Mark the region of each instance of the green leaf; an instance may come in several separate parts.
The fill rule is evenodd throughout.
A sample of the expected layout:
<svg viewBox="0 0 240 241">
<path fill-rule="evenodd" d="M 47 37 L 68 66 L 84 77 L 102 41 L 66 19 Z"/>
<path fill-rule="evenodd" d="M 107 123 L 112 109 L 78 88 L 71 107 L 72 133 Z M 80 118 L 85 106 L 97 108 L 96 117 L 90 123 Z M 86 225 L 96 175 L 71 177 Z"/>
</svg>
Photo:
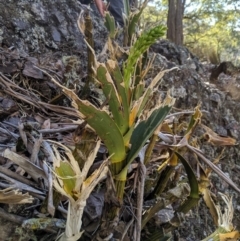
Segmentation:
<svg viewBox="0 0 240 241">
<path fill-rule="evenodd" d="M 127 94 L 123 80 L 123 77 L 120 69 L 117 62 L 112 60 L 108 60 L 106 65 L 108 70 L 112 77 L 120 99 L 123 111 L 123 116 L 126 123 L 128 126 L 129 116 L 129 106 L 127 98 Z M 124 134 L 129 130 L 127 128 Z"/>
<path fill-rule="evenodd" d="M 115 122 L 114 122 L 106 111 L 100 110 L 87 101 L 85 101 L 78 99 L 74 99 L 78 107 L 79 112 L 81 112 L 85 117 L 86 122 L 94 129 L 104 143 L 108 149 L 110 155 L 112 155 L 111 160 L 112 163 L 119 162 L 123 161 L 125 158 L 125 148 L 124 144 L 123 137 L 118 127 Z"/>
<path fill-rule="evenodd" d="M 152 113 L 148 119 L 139 123 L 135 129 L 134 129 L 130 140 L 131 148 L 127 155 L 125 163 L 125 166 L 120 173 L 116 176 L 115 177 L 116 180 L 123 181 L 126 179 L 127 171 L 129 166 L 134 159 L 138 154 L 141 149 L 146 142 L 152 135 L 155 130 L 163 121 L 171 109 L 172 106 L 174 102 L 172 98 L 166 105 L 160 107 L 152 112 Z"/>
<path fill-rule="evenodd" d="M 145 84 L 141 83 L 139 84 L 134 88 L 133 99 L 134 100 L 138 100 L 143 94 L 144 89 L 144 85 Z"/>
<path fill-rule="evenodd" d="M 69 162 L 63 161 L 65 162 L 60 162 L 60 166 L 55 168 L 55 171 L 62 181 L 63 183 L 63 188 L 67 194 L 68 194 L 73 197 L 73 193 L 72 191 L 74 190 L 76 183 L 76 174 L 71 165 Z"/>
<path fill-rule="evenodd" d="M 177 152 L 174 153 L 178 156 L 178 157 L 182 163 L 186 171 L 188 177 L 190 188 L 191 186 L 190 196 L 194 198 L 199 198 L 199 193 L 198 182 L 196 176 L 193 171 L 191 167 L 187 161 Z"/>
<path fill-rule="evenodd" d="M 164 120 L 167 115 L 171 109 L 171 108 L 173 104 L 172 102 L 171 104 L 162 106 L 152 112 L 152 113 L 147 120 L 143 121 L 137 125 L 137 126 L 134 130 L 130 140 L 131 145 L 131 149 L 128 154 L 127 157 L 127 163 L 131 163 L 134 158 L 136 157 L 140 150 L 146 142 L 152 135 L 155 130 Z"/>
<path fill-rule="evenodd" d="M 124 66 L 123 73 L 124 71 L 124 81 L 126 90 L 128 90 L 131 84 L 131 78 L 133 75 L 135 70 L 135 66 L 138 60 L 143 53 L 159 38 L 164 35 L 165 31 L 166 28 L 162 26 L 157 26 L 149 31 L 149 32 L 142 34 L 131 48 L 130 51 L 129 56 Z"/>
<path fill-rule="evenodd" d="M 136 32 L 136 27 L 138 24 L 138 22 L 143 11 L 147 4 L 147 1 L 145 1 L 145 2 L 141 8 L 141 9 L 134 12 L 130 14 L 128 27 L 128 31 L 129 43 L 131 42 L 132 38 L 132 37 Z"/>
<path fill-rule="evenodd" d="M 123 0 L 124 10 L 124 14 L 125 12 L 126 16 L 129 16 L 130 14 L 130 5 L 129 0 Z"/>
<path fill-rule="evenodd" d="M 110 38 L 115 38 L 116 33 L 115 20 L 113 16 L 112 17 L 108 11 L 107 10 L 105 16 L 105 20 L 104 24 L 106 27 L 108 29 Z"/>
<path fill-rule="evenodd" d="M 127 131 L 128 127 L 128 120 L 126 120 L 122 109 L 123 109 L 116 89 L 113 81 L 104 64 L 99 64 L 96 71 L 97 73 L 97 78 L 100 83 L 101 81 L 102 87 L 102 91 L 103 89 L 104 94 L 108 100 L 110 110 L 113 115 L 114 122 L 116 123 L 122 135 Z"/>
<path fill-rule="evenodd" d="M 199 193 L 198 182 L 196 177 L 190 165 L 189 164 L 179 153 L 175 152 L 175 153 L 178 157 L 182 163 L 184 167 L 188 177 L 189 183 L 191 189 L 190 194 L 185 202 L 178 208 L 177 212 L 181 212 L 186 213 L 192 208 L 197 205 L 199 198 Z"/>
</svg>

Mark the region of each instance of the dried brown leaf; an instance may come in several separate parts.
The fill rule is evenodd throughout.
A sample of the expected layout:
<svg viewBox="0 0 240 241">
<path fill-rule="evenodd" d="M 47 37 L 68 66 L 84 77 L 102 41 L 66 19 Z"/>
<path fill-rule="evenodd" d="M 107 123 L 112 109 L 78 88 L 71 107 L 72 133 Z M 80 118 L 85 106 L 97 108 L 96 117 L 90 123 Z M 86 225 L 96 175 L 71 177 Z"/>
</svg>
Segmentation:
<svg viewBox="0 0 240 241">
<path fill-rule="evenodd" d="M 236 144 L 236 140 L 230 137 L 222 137 L 218 135 L 218 134 L 213 131 L 208 127 L 202 124 L 201 126 L 203 127 L 206 132 L 204 135 L 204 136 L 207 140 L 210 143 L 217 146 L 225 146 L 234 145 Z"/>
<path fill-rule="evenodd" d="M 41 128 L 44 129 L 50 129 L 51 123 L 50 119 L 48 119 L 44 121 Z"/>
<path fill-rule="evenodd" d="M 27 193 L 23 194 L 22 193 L 22 192 L 16 189 L 15 190 L 11 187 L 7 188 L 3 190 L 0 190 L 0 203 L 13 204 L 17 204 L 32 203 L 34 199 L 34 198 Z"/>
<path fill-rule="evenodd" d="M 44 177 L 45 177 L 45 175 L 42 169 L 35 165 L 25 158 L 10 150 L 11 149 L 5 149 L 7 150 L 3 151 L 2 156 L 9 159 L 10 160 L 21 167 L 22 168 L 37 182 L 38 182 L 38 180 Z"/>
</svg>

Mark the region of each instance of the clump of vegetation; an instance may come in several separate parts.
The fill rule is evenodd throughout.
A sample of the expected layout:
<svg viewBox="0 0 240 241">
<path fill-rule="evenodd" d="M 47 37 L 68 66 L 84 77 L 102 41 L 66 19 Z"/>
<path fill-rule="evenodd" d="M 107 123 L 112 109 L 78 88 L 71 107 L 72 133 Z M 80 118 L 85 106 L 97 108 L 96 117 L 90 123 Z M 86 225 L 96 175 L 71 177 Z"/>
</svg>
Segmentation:
<svg viewBox="0 0 240 241">
<path fill-rule="evenodd" d="M 136 37 L 134 30 L 139 20 L 144 6 L 138 11 L 125 17 L 124 36 L 124 43 L 128 45 L 128 51 L 119 56 L 120 47 L 115 40 L 119 34 L 113 19 L 107 12 L 106 17 L 106 25 L 109 31 L 107 46 L 109 59 L 104 63 L 99 63 L 91 46 L 87 40 L 86 42 L 91 53 L 91 76 L 102 89 L 105 99 L 101 107 L 93 105 L 87 100 L 82 100 L 73 91 L 61 85 L 64 94 L 71 99 L 80 119 L 86 124 L 82 127 L 86 130 L 81 139 L 96 143 L 96 147 L 92 146 L 94 155 L 86 156 L 92 151 L 87 148 L 76 146 L 72 155 L 66 150 L 70 163 L 65 161 L 59 162 L 55 168 L 58 190 L 63 194 L 69 197 L 70 201 L 66 231 L 62 240 L 72 239 L 76 240 L 82 235 L 80 231 L 83 208 L 89 195 L 100 180 L 107 177 L 106 188 L 107 196 L 111 195 L 108 206 L 107 212 L 103 213 L 104 221 L 100 222 L 100 227 L 95 235 L 103 237 L 113 237 L 118 225 L 122 224 L 125 230 L 121 238 L 134 236 L 134 240 L 140 240 L 144 235 L 150 240 L 157 240 L 168 237 L 170 231 L 180 224 L 179 213 L 186 213 L 197 204 L 202 194 L 215 220 L 220 217 L 211 198 L 211 194 L 209 190 L 209 176 L 212 170 L 216 172 L 236 190 L 240 191 L 230 179 L 208 159 L 203 154 L 200 149 L 198 137 L 194 135 L 197 128 L 202 128 L 206 132 L 204 136 L 211 143 L 221 145 L 234 145 L 236 140 L 221 137 L 206 127 L 201 125 L 201 119 L 202 113 L 199 106 L 192 112 L 170 113 L 171 109 L 174 104 L 174 99 L 168 95 L 163 100 L 154 97 L 158 90 L 158 84 L 166 71 L 159 72 L 147 87 L 144 79 L 154 59 L 147 59 L 147 50 L 156 40 L 165 34 L 165 28 L 161 25 L 153 28 Z M 92 163 L 100 144 L 101 139 L 108 151 L 108 165 L 109 171 L 108 178 L 106 160 L 91 176 L 87 177 L 88 170 Z M 174 203 L 178 203 L 177 208 L 173 210 L 173 214 L 159 230 L 153 230 L 150 221 L 159 211 Z M 169 119 L 186 113 L 191 116 L 188 123 L 186 121 L 175 127 Z M 200 176 L 195 175 L 190 162 L 185 157 L 190 154 L 198 163 L 200 170 Z M 126 201 L 133 208 L 127 215 L 128 222 L 123 223 L 122 217 Z M 118 60 L 124 56 L 128 55 L 122 66 Z M 81 29 L 85 29 L 84 23 L 81 19 Z M 186 176 L 186 180 L 180 181 L 180 177 Z M 76 207 L 80 207 L 81 213 L 77 212 Z M 164 154 L 153 155 L 157 151 Z M 145 208 L 144 203 L 152 203 Z M 56 84 L 60 85 L 57 81 L 53 80 Z M 200 164 L 200 159 L 205 165 Z M 177 226 L 171 226 L 172 222 Z M 64 184 L 59 187 L 60 182 Z M 95 183 L 91 185 L 94 179 Z"/>
<path fill-rule="evenodd" d="M 60 113 L 69 113 L 77 119 L 78 127 L 74 134 L 72 148 L 63 145 L 57 142 L 43 140 L 41 135 L 30 137 L 34 129 L 19 125 L 20 137 L 17 148 L 23 150 L 34 151 L 30 158 L 31 163 L 8 148 L 1 155 L 18 164 L 38 182 L 41 177 L 48 186 L 48 193 L 41 206 L 41 212 L 54 217 L 56 208 L 60 209 L 67 220 L 47 217 L 24 220 L 22 227 L 28 229 L 60 228 L 65 230 L 57 239 L 62 240 L 109 240 L 114 239 L 139 241 L 144 239 L 152 241 L 171 239 L 171 232 L 181 225 L 183 216 L 196 206 L 200 198 L 204 200 L 212 216 L 216 231 L 208 239 L 220 240 L 239 237 L 239 232 L 235 230 L 231 222 L 233 211 L 231 198 L 222 195 L 227 207 L 227 212 L 223 215 L 218 206 L 214 203 L 210 189 L 210 175 L 214 171 L 235 190 L 240 192 L 238 187 L 215 165 L 220 159 L 221 155 L 210 161 L 201 150 L 203 141 L 216 146 L 236 145 L 236 141 L 229 137 L 221 137 L 201 123 L 202 113 L 200 104 L 192 111 L 177 112 L 172 108 L 175 100 L 168 93 L 160 97 L 159 92 L 159 84 L 165 73 L 171 71 L 171 69 L 158 72 L 147 85 L 146 81 L 154 60 L 154 54 L 149 54 L 148 50 L 151 45 L 165 34 L 166 28 L 160 24 L 140 34 L 135 32 L 147 1 L 132 14 L 129 10 L 128 1 L 125 1 L 126 15 L 124 19 L 125 24 L 122 32 L 116 27 L 114 19 L 107 13 L 105 25 L 109 31 L 109 36 L 102 55 L 106 56 L 104 62 L 100 62 L 94 51 L 91 19 L 87 7 L 78 18 L 78 25 L 88 47 L 88 77 L 86 83 L 79 95 L 68 86 L 61 85 L 52 77 L 52 81 L 62 88 L 63 93 L 72 101 L 72 109 L 62 108 Z M 97 212 L 94 230 L 88 231 L 84 224 L 84 213 L 93 194 L 97 196 Z M 30 195 L 18 192 L 14 195 L 19 199 L 11 201 L 29 203 L 34 199 Z M 96 103 L 90 101 L 90 86 L 94 84 L 100 96 Z M 37 153 L 46 156 L 45 161 L 38 163 Z M 6 189 L 2 196 L 11 195 L 12 189 Z M 43 195 L 40 191 L 33 188 L 28 190 Z M 59 203 L 68 205 L 67 213 Z M 43 165 L 41 170 L 37 165 Z M 162 218 L 162 212 L 167 214 Z M 30 146 L 28 137 L 32 141 Z M 50 76 L 47 72 L 43 71 L 46 75 Z M 89 216 L 95 216 L 90 212 Z M 58 106 L 53 106 L 59 110 Z"/>
</svg>

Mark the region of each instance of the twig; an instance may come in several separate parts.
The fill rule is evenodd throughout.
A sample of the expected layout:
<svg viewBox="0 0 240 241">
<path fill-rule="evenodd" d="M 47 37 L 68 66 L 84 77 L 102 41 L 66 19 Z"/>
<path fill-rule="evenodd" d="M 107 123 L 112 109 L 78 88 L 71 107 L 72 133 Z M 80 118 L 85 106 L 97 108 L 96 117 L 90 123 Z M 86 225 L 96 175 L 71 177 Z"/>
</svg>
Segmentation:
<svg viewBox="0 0 240 241">
<path fill-rule="evenodd" d="M 66 127 L 55 129 L 46 129 L 38 130 L 40 133 L 45 134 L 59 133 L 62 132 L 73 131 L 77 129 L 78 125 L 74 126 Z"/>
<path fill-rule="evenodd" d="M 225 173 L 214 164 L 204 156 L 200 150 L 187 144 L 186 146 L 191 150 L 199 157 L 203 160 L 205 164 L 206 164 L 216 173 L 227 183 L 234 189 L 239 193 L 240 193 L 240 190 L 232 180 L 224 174 Z"/>
<path fill-rule="evenodd" d="M 36 130 L 40 133 L 44 134 L 48 134 L 63 132 L 71 131 L 75 130 L 78 126 L 79 125 L 75 125 L 71 123 L 58 123 L 58 125 L 72 125 L 70 126 L 60 128 L 52 129 L 44 129 Z M 18 126 L 6 121 L 3 121 L 3 123 L 12 127 L 17 128 L 18 128 Z M 3 129 L 4 133 L 6 133 L 6 135 L 9 131 L 9 135 L 10 134 L 17 138 L 19 137 L 18 135 L 7 130 L 7 131 Z M 0 128 L 0 132 L 2 129 L 3 128 Z"/>
<path fill-rule="evenodd" d="M 2 173 L 0 173 L 0 177 L 8 181 L 9 184 L 8 184 L 1 182 L 0 181 L 0 186 L 4 188 L 6 188 L 10 187 L 18 189 L 28 191 L 26 192 L 31 192 L 41 194 L 42 194 L 44 193 L 32 187 L 18 181 Z"/>
<path fill-rule="evenodd" d="M 121 238 L 121 241 L 123 241 L 126 234 L 128 230 L 132 224 L 134 220 L 134 218 L 132 218 L 126 225 Z"/>
<path fill-rule="evenodd" d="M 181 112 L 172 113 L 172 114 L 166 116 L 166 119 L 170 118 L 177 115 L 189 114 L 193 114 L 196 112 L 194 111 L 183 111 Z M 209 111 L 201 110 L 202 113 L 209 113 Z"/>
<path fill-rule="evenodd" d="M 19 133 L 22 140 L 26 148 L 28 147 L 28 143 L 26 134 L 24 130 L 23 131 L 24 127 L 23 123 L 19 123 Z M 31 149 L 30 152 L 31 154 Z"/>
<path fill-rule="evenodd" d="M 2 132 L 2 133 L 10 135 L 17 139 L 19 136 L 18 134 L 13 133 L 8 130 L 4 129 L 1 127 L 0 128 L 0 132 Z"/>
<path fill-rule="evenodd" d="M 144 164 L 140 160 L 138 167 L 139 178 L 139 182 L 137 190 L 137 203 L 136 220 L 135 230 L 136 232 L 136 241 L 140 241 L 141 239 L 141 230 L 142 216 L 143 202 L 144 188 L 146 173 L 146 168 Z"/>
<path fill-rule="evenodd" d="M 4 147 L 8 148 L 13 147 L 16 145 L 14 144 L 7 144 L 9 145 L 0 144 L 0 147 Z"/>
<path fill-rule="evenodd" d="M 35 187 L 36 187 L 37 184 L 22 176 L 18 174 L 17 173 L 10 170 L 2 166 L 0 166 L 0 172 L 16 180 L 18 180 L 18 181 L 30 186 Z"/>
<path fill-rule="evenodd" d="M 1 218 L 3 218 L 14 223 L 21 224 L 23 223 L 23 221 L 27 220 L 27 219 L 17 215 L 11 214 L 3 210 L 5 209 L 1 208 L 0 209 L 0 214 Z"/>
<path fill-rule="evenodd" d="M 48 160 L 49 163 L 53 163 L 55 158 L 54 154 L 50 145 L 47 141 L 44 140 L 42 143 L 42 145 L 43 151 L 45 155 Z"/>
<path fill-rule="evenodd" d="M 31 137 L 34 141 L 32 152 L 30 159 L 30 161 L 36 165 L 40 166 L 39 165 L 38 160 L 38 155 L 41 145 L 41 144 L 43 140 L 41 133 L 38 139 L 35 139 L 33 136 Z"/>
<path fill-rule="evenodd" d="M 38 198 L 38 199 L 43 201 L 47 198 L 45 196 L 34 193 L 29 192 L 32 196 Z M 68 211 L 62 207 L 60 206 L 58 206 L 57 209 L 59 211 L 66 215 L 67 215 Z"/>
<path fill-rule="evenodd" d="M 48 180 L 48 205 L 47 203 L 48 207 L 48 211 L 52 216 L 53 217 L 55 213 L 55 208 L 53 204 L 53 188 L 52 173 L 49 169 L 47 165 L 44 162 L 43 165 L 43 169 Z"/>
<path fill-rule="evenodd" d="M 79 115 L 78 115 L 76 110 L 73 108 L 61 106 L 57 106 L 55 105 L 49 104 L 45 102 L 38 101 L 38 104 L 43 107 L 43 108 L 48 109 L 60 114 L 65 114 L 65 115 L 74 117 L 79 118 Z M 48 114 L 50 113 L 48 112 L 47 112 Z"/>
<path fill-rule="evenodd" d="M 0 72 L 0 85 L 2 85 L 5 93 L 10 95 L 20 100 L 29 104 L 30 105 L 42 110 L 45 114 L 49 115 L 49 111 L 45 109 L 49 109 L 57 113 L 64 114 L 70 116 L 78 117 L 76 110 L 72 108 L 48 104 L 45 102 L 41 102 L 36 96 L 32 96 L 32 94 L 24 89 L 11 82 L 11 80 L 7 78 L 2 74 Z M 19 92 L 13 91 L 12 87 L 22 92 L 23 92 L 23 94 Z"/>
</svg>

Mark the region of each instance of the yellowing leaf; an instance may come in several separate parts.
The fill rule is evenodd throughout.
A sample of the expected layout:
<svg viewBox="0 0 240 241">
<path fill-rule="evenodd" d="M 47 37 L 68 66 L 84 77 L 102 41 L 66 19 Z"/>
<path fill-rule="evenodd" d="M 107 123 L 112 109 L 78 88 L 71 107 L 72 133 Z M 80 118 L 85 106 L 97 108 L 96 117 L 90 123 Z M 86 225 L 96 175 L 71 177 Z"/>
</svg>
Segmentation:
<svg viewBox="0 0 240 241">
<path fill-rule="evenodd" d="M 135 105 L 134 105 L 131 111 L 129 118 L 129 127 L 131 127 L 135 121 L 139 108 L 139 105 L 137 104 Z"/>
<path fill-rule="evenodd" d="M 162 123 L 161 130 L 161 132 L 166 133 L 173 134 L 173 133 L 170 127 L 169 128 L 169 124 L 167 122 L 163 122 L 165 123 Z"/>
<path fill-rule="evenodd" d="M 214 203 L 211 197 L 209 189 L 207 188 L 204 189 L 200 188 L 201 193 L 203 194 L 203 198 L 207 206 L 208 207 L 212 217 L 215 225 L 218 225 L 218 215 L 215 204 Z"/>
<path fill-rule="evenodd" d="M 228 233 L 223 234 L 219 234 L 219 240 L 222 241 L 237 241 L 240 237 L 240 233 L 237 231 L 233 231 Z"/>
<path fill-rule="evenodd" d="M 176 154 L 174 152 L 169 159 L 169 164 L 172 166 L 177 166 L 178 162 L 178 158 Z"/>
</svg>

